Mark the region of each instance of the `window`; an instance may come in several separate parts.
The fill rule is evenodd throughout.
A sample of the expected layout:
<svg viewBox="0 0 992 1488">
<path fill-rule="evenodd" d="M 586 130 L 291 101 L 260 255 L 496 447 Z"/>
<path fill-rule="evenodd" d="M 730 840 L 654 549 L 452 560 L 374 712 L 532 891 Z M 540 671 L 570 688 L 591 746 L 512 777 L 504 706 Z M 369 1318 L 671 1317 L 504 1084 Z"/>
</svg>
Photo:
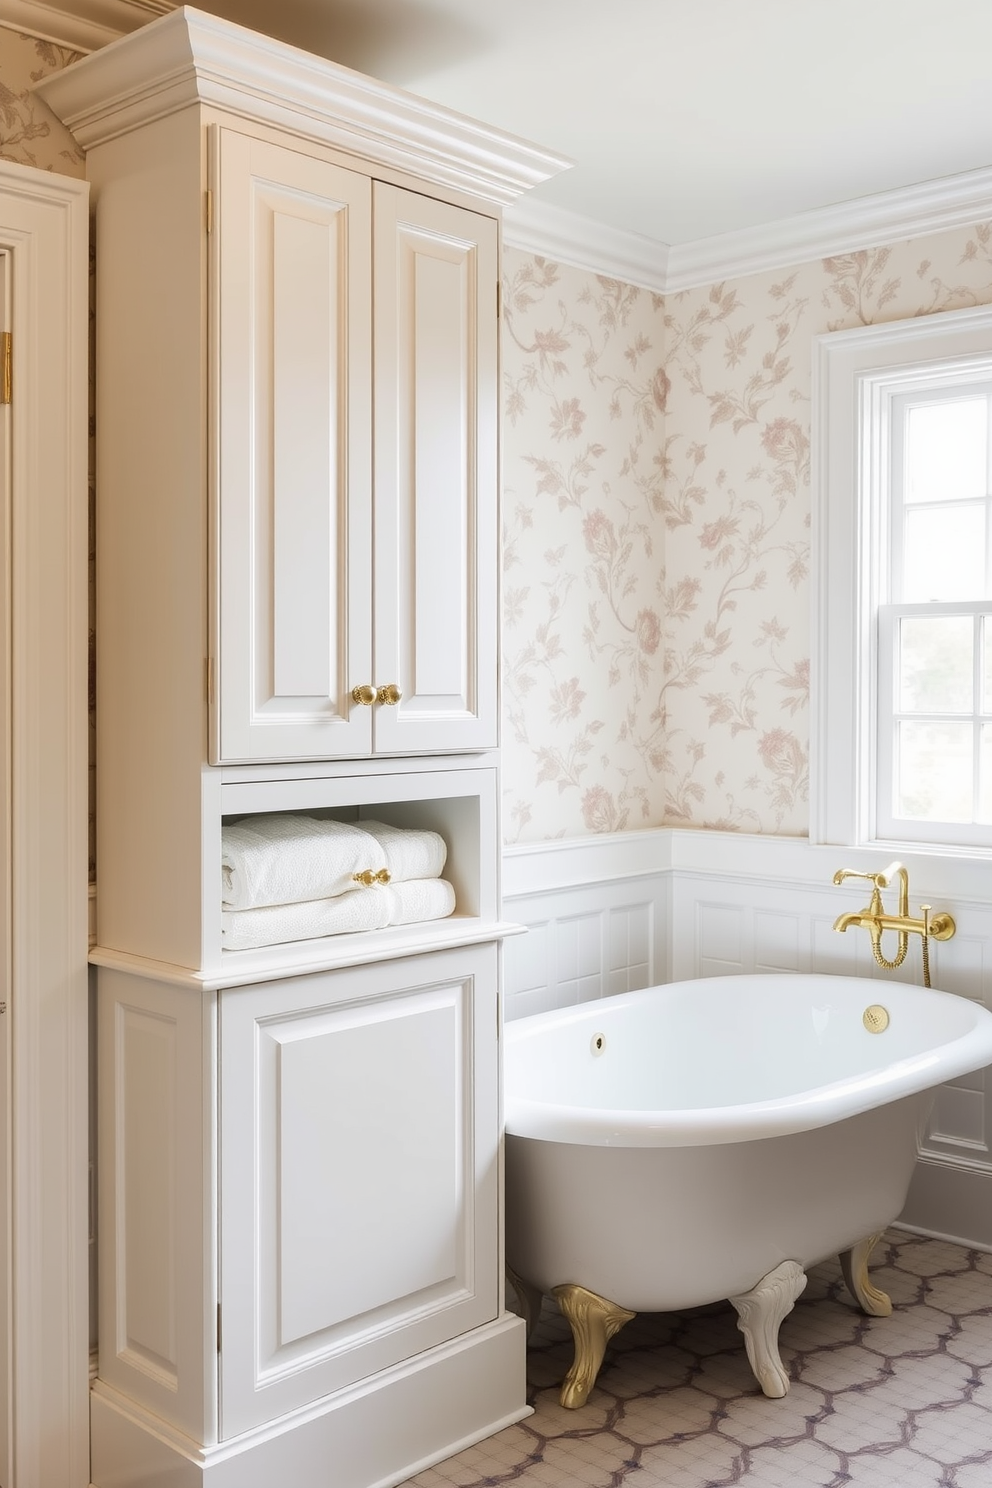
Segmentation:
<svg viewBox="0 0 992 1488">
<path fill-rule="evenodd" d="M 814 619 L 813 840 L 854 844 L 897 843 L 986 850 L 992 847 L 992 311 L 986 308 L 819 337 L 815 359 L 814 440 L 817 455 L 813 513 L 816 566 Z"/>
</svg>

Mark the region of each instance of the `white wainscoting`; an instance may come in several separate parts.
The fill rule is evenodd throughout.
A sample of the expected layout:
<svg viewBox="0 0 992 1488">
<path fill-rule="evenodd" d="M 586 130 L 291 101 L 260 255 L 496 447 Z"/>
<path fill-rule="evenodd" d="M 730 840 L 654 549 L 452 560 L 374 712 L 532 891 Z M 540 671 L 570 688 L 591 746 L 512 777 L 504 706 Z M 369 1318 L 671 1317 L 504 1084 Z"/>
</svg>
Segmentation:
<svg viewBox="0 0 992 1488">
<path fill-rule="evenodd" d="M 855 880 L 838 887 L 831 882 L 836 868 L 879 869 L 886 866 L 877 853 L 809 845 L 805 840 L 663 829 L 509 847 L 504 851 L 504 917 L 527 925 L 529 934 L 507 941 L 505 964 L 505 1016 L 510 1019 L 666 981 L 757 971 L 813 971 L 922 982 L 920 943 L 914 937 L 906 964 L 895 973 L 875 966 L 867 935 L 854 929 L 841 936 L 832 929 L 837 915 L 867 903 L 867 886 Z M 963 1078 L 939 1090 L 903 1221 L 910 1227 L 992 1250 L 992 1072 L 992 1068 Z M 905 853 L 900 856 L 910 872 L 911 913 L 918 914 L 921 901 L 954 914 L 958 932 L 952 941 L 930 945 L 931 974 L 934 985 L 992 1006 L 992 863 L 943 855 Z"/>
</svg>

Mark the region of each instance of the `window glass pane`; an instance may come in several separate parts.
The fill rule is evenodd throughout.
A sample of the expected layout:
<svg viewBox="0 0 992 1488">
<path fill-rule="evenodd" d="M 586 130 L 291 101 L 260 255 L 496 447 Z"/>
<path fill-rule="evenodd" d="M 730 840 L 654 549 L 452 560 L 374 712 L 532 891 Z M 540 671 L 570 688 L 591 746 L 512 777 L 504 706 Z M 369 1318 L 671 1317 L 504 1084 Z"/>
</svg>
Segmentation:
<svg viewBox="0 0 992 1488">
<path fill-rule="evenodd" d="M 901 722 L 898 726 L 898 778 L 895 791 L 895 814 L 900 817 L 931 821 L 972 822 L 973 730 L 971 723 L 926 722 Z"/>
<path fill-rule="evenodd" d="M 981 497 L 987 495 L 987 400 L 981 397 L 946 401 L 910 408 L 907 415 L 906 484 L 906 502 L 945 500 Z"/>
<path fill-rule="evenodd" d="M 974 625 L 972 618 L 967 616 L 903 617 L 899 626 L 899 654 L 898 663 L 900 712 L 973 712 L 973 647 Z"/>
<path fill-rule="evenodd" d="M 992 824 L 992 725 L 987 724 L 982 726 L 980 746 L 980 793 L 978 819 L 981 823 Z"/>
<path fill-rule="evenodd" d="M 907 510 L 906 515 L 901 597 L 904 602 L 980 599 L 985 597 L 985 509 L 983 504 L 958 508 Z"/>
</svg>

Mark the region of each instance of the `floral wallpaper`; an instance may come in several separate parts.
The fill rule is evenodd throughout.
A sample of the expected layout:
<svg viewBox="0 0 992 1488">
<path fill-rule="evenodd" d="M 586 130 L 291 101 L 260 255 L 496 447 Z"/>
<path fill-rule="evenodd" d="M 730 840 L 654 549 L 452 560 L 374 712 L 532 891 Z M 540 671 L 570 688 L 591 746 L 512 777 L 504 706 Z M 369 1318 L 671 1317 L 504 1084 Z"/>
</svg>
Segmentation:
<svg viewBox="0 0 992 1488">
<path fill-rule="evenodd" d="M 509 250 L 505 254 L 503 357 L 504 399 L 504 573 L 503 577 L 504 833 L 509 842 L 661 824 L 663 816 L 664 720 L 659 707 L 664 675 L 664 437 L 668 379 L 663 366 L 664 308 L 660 298 L 644 290 Z"/>
<path fill-rule="evenodd" d="M 522 253 L 506 252 L 504 471 L 506 540 L 504 585 L 505 833 L 508 842 L 662 825 L 804 835 L 808 829 L 810 375 L 812 338 L 822 332 L 992 302 L 992 222 L 984 224 L 660 297 Z"/>
<path fill-rule="evenodd" d="M 992 223 L 808 263 L 784 273 L 758 275 L 667 297 L 665 367 L 670 380 L 664 494 L 668 588 L 663 712 L 667 735 L 665 820 L 668 824 L 802 835 L 808 832 L 809 544 L 811 338 L 824 332 L 992 302 Z"/>
<path fill-rule="evenodd" d="M 77 177 L 85 176 L 84 156 L 67 129 L 32 91 L 32 85 L 43 77 L 68 65 L 80 55 L 69 48 L 0 27 L 0 158 Z"/>
</svg>

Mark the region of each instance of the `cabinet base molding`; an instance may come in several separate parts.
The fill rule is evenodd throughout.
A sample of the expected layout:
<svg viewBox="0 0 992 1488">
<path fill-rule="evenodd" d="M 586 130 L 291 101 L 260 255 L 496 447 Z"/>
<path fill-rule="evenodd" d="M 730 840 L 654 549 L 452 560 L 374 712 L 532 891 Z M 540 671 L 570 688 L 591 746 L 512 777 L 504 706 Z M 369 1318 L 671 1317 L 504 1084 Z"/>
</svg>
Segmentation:
<svg viewBox="0 0 992 1488">
<path fill-rule="evenodd" d="M 533 1413 L 525 1403 L 525 1345 L 523 1321 L 509 1314 L 496 1322 L 272 1423 L 213 1447 L 200 1447 L 98 1380 L 91 1394 L 92 1488 L 270 1488 L 278 1482 L 306 1488 L 388 1488 Z"/>
</svg>

